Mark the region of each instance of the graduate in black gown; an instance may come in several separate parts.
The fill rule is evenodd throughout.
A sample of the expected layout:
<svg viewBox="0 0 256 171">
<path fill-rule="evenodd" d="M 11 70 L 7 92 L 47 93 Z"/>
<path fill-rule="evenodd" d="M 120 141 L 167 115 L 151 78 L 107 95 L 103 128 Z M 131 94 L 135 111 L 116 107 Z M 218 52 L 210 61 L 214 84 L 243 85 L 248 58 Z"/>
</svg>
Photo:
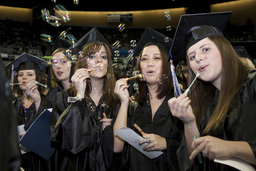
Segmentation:
<svg viewBox="0 0 256 171">
<path fill-rule="evenodd" d="M 48 68 L 47 83 L 49 89 L 50 89 L 48 93 L 47 94 L 45 105 L 46 105 L 45 108 L 52 108 L 58 93 L 64 89 L 65 90 L 69 89 L 71 85 L 70 81 L 71 67 L 72 66 L 71 62 L 69 58 L 65 56 L 64 52 L 70 47 L 70 42 L 62 37 L 58 37 L 56 41 L 54 46 L 54 50 L 52 54 L 52 59 L 50 60 L 51 64 Z"/>
<path fill-rule="evenodd" d="M 44 93 L 46 88 L 44 85 L 46 85 L 46 77 L 42 71 L 47 67 L 47 61 L 43 60 L 42 59 L 24 52 L 22 55 L 5 67 L 11 69 L 14 65 L 14 69 L 17 73 L 14 78 L 13 85 L 13 93 L 15 93 L 19 96 L 13 102 L 15 110 L 16 110 L 18 126 L 24 124 L 24 129 L 27 130 L 37 117 L 41 114 L 42 110 L 42 104 L 45 99 Z M 29 152 L 22 155 L 22 168 L 29 170 L 47 170 L 47 161 L 33 152 Z"/>
<path fill-rule="evenodd" d="M 111 163 L 107 162 L 111 159 L 111 154 L 105 146 L 110 143 L 105 141 L 104 137 L 105 131 L 110 132 L 108 127 L 117 114 L 118 108 L 118 99 L 113 92 L 115 83 L 115 79 L 112 68 L 111 53 L 110 46 L 96 28 L 92 28 L 81 40 L 77 42 L 77 46 L 81 45 L 83 55 L 79 57 L 76 63 L 74 74 L 71 79 L 73 86 L 65 92 L 61 91 L 56 100 L 53 109 L 50 125 L 50 137 L 54 146 L 59 150 L 61 150 L 61 154 L 56 159 L 54 170 L 75 170 L 73 171 L 83 170 L 104 171 L 111 167 Z M 87 44 L 83 43 L 84 39 Z"/>
<path fill-rule="evenodd" d="M 152 29 L 147 28 L 144 33 L 135 51 L 135 56 L 139 53 L 139 58 L 136 64 L 135 71 L 139 71 L 143 76 L 144 81 L 140 81 L 136 79 L 139 88 L 137 93 L 134 96 L 134 101 L 129 97 L 127 81 L 127 78 L 119 79 L 116 83 L 115 92 L 118 96 L 121 102 L 120 109 L 114 125 L 113 130 L 115 131 L 125 126 L 131 128 L 139 134 L 141 133 L 134 127 L 135 123 L 146 133 L 138 144 L 149 143 L 144 148 L 145 151 L 161 151 L 164 153 L 156 158 L 150 159 L 133 147 L 115 135 L 114 140 L 114 153 L 123 152 L 121 167 L 121 170 L 179 170 L 176 152 L 179 146 L 183 135 L 182 133 L 183 126 L 181 121 L 171 115 L 171 114 L 167 101 L 174 96 L 172 77 L 170 73 L 170 63 L 167 62 L 168 58 L 168 50 L 173 40 L 169 39 L 169 42 L 165 42 L 166 36 Z"/>
<path fill-rule="evenodd" d="M 177 37 L 177 42 L 174 41 L 172 52 L 174 56 L 178 60 L 186 58 L 189 65 L 189 84 L 194 79 L 197 73 L 201 74 L 191 87 L 189 93 L 185 93 L 177 98 L 173 98 L 168 102 L 173 115 L 181 119 L 184 124 L 184 138 L 178 151 L 179 163 L 181 170 L 229 171 L 238 170 L 233 167 L 226 165 L 214 162 L 213 159 L 229 159 L 233 158 L 242 160 L 256 166 L 256 160 L 256 127 L 255 123 L 256 117 L 255 107 L 256 101 L 256 70 L 250 70 L 248 66 L 241 62 L 241 61 L 229 42 L 224 37 L 220 30 L 224 30 L 231 14 L 229 11 L 222 13 L 214 13 L 195 15 L 185 15 L 181 17 L 179 25 L 177 29 L 176 35 L 182 35 L 185 37 Z M 203 155 L 203 163 L 196 161 L 198 155 Z M 180 49 L 186 49 L 182 54 Z M 198 138 L 193 140 L 193 135 Z"/>
</svg>

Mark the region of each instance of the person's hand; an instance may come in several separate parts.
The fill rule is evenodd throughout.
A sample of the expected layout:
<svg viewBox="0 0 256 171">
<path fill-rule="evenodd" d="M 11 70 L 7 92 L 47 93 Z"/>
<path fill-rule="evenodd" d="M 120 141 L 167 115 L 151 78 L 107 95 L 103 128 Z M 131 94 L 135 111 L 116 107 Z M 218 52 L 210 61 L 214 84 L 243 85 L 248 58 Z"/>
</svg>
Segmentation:
<svg viewBox="0 0 256 171">
<path fill-rule="evenodd" d="M 177 98 L 171 98 L 168 102 L 169 107 L 172 114 L 174 116 L 178 118 L 186 124 L 187 124 L 191 123 L 195 121 L 195 117 L 193 113 L 193 111 L 190 105 L 189 105 L 191 101 L 190 100 L 187 96 L 186 92 L 185 94 L 184 92 L 182 95 Z"/>
<path fill-rule="evenodd" d="M 84 98 L 85 91 L 86 87 L 86 79 L 91 77 L 90 76 L 90 75 L 86 68 L 79 68 L 81 69 L 77 69 L 73 76 L 72 75 L 71 80 L 76 89 L 77 93 L 77 94 L 80 98 Z"/>
<path fill-rule="evenodd" d="M 167 148 L 166 139 L 158 135 L 154 134 L 144 134 L 144 139 L 142 139 L 139 143 L 139 145 L 141 145 L 145 143 L 148 143 L 148 145 L 147 145 L 142 149 L 145 151 L 158 151 L 165 150 Z"/>
<path fill-rule="evenodd" d="M 103 131 L 107 126 L 111 125 L 112 119 L 104 118 L 102 120 L 101 118 L 102 126 Z"/>
<path fill-rule="evenodd" d="M 114 93 L 116 93 L 122 103 L 127 103 L 129 102 L 129 98 L 128 98 L 129 96 L 128 87 L 126 79 L 123 78 L 118 80 L 117 79 L 114 91 Z"/>
<path fill-rule="evenodd" d="M 40 103 L 41 101 L 41 96 L 37 88 L 38 86 L 39 85 L 35 84 L 35 80 L 32 81 L 28 83 L 27 82 L 25 93 L 26 95 L 31 97 L 35 102 L 36 103 Z"/>
<path fill-rule="evenodd" d="M 192 154 L 191 152 L 190 160 L 194 159 L 198 154 L 198 153 L 202 152 L 202 153 L 204 157 L 208 157 L 210 160 L 214 160 L 215 158 L 220 159 L 228 159 L 232 157 L 232 153 L 234 150 L 233 148 L 232 150 L 232 145 L 230 145 L 230 141 L 223 140 L 215 137 L 209 136 L 203 136 L 205 137 L 200 137 L 194 140 L 191 146 L 193 150 Z"/>
</svg>

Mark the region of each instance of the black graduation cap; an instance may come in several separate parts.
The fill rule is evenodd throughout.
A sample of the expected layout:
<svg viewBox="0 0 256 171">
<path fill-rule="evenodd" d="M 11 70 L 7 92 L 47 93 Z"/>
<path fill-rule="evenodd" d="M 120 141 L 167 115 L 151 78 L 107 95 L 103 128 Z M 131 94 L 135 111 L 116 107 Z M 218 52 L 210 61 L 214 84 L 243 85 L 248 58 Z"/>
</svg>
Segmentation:
<svg viewBox="0 0 256 171">
<path fill-rule="evenodd" d="M 65 56 L 69 58 L 72 62 L 73 60 L 79 57 L 79 52 L 82 51 L 83 47 L 87 44 L 91 42 L 102 42 L 108 45 L 113 55 L 113 51 L 112 47 L 102 35 L 98 30 L 96 27 L 94 27 L 81 38 L 77 41 L 74 47 L 72 46 L 68 48 L 68 51 L 67 49 L 65 53 L 64 51 Z"/>
<path fill-rule="evenodd" d="M 156 43 L 161 46 L 164 47 L 165 51 L 166 49 L 168 54 L 169 50 L 171 47 L 173 40 L 165 35 L 151 28 L 147 27 L 144 32 L 140 40 L 135 49 L 134 54 L 135 57 L 138 56 L 143 49 L 145 45 L 149 43 L 153 44 Z"/>
<path fill-rule="evenodd" d="M 231 44 L 237 53 L 239 55 L 237 56 L 249 58 L 250 60 L 255 59 L 256 59 L 256 50 L 255 52 L 256 46 L 256 42 L 254 41 L 230 41 Z"/>
<path fill-rule="evenodd" d="M 53 52 L 57 49 L 62 48 L 67 49 L 71 46 L 71 42 L 68 40 L 64 38 L 58 36 L 54 44 Z"/>
<path fill-rule="evenodd" d="M 16 59 L 10 63 L 6 65 L 7 70 L 12 68 L 12 65 L 14 65 L 14 70 L 18 72 L 18 71 L 22 70 L 26 70 L 29 69 L 42 71 L 43 70 L 47 67 L 47 61 L 44 60 L 38 57 L 32 55 L 25 52 Z"/>
<path fill-rule="evenodd" d="M 212 35 L 218 35 L 223 36 L 222 32 L 224 32 L 227 25 L 231 16 L 232 12 L 218 12 L 214 13 L 208 13 L 190 14 L 182 15 L 180 18 L 178 26 L 175 33 L 173 42 L 170 53 L 172 57 L 173 61 L 185 60 L 186 58 L 186 51 L 190 46 L 203 39 Z"/>
</svg>

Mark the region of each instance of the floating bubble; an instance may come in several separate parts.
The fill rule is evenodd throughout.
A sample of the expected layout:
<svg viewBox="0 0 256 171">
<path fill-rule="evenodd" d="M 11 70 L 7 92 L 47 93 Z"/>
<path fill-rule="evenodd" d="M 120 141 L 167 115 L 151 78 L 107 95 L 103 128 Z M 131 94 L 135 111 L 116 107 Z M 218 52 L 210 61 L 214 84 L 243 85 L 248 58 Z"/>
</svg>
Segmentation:
<svg viewBox="0 0 256 171">
<path fill-rule="evenodd" d="M 167 31 L 171 31 L 172 27 L 171 26 L 167 26 L 166 29 Z"/>
<path fill-rule="evenodd" d="M 70 27 L 66 30 L 61 32 L 61 35 L 60 33 L 59 37 L 66 38 L 67 34 L 67 32 L 72 28 Z"/>
<path fill-rule="evenodd" d="M 64 56 L 68 56 L 66 57 L 70 58 L 72 54 L 72 51 L 69 49 L 67 49 L 64 54 L 66 55 Z"/>
<path fill-rule="evenodd" d="M 114 62 L 117 62 L 118 61 L 118 57 L 114 57 Z"/>
<path fill-rule="evenodd" d="M 114 49 L 116 49 L 120 47 L 120 41 L 118 40 L 112 45 Z"/>
<path fill-rule="evenodd" d="M 52 2 L 56 3 L 56 0 L 52 0 Z"/>
<path fill-rule="evenodd" d="M 133 86 L 133 87 L 137 94 L 138 92 L 139 94 L 139 87 L 138 83 L 134 83 Z"/>
<path fill-rule="evenodd" d="M 169 42 L 170 41 L 169 37 L 165 37 L 164 39 L 165 43 Z"/>
<path fill-rule="evenodd" d="M 59 19 L 60 21 L 61 19 L 55 16 L 50 14 L 49 9 L 48 11 L 45 7 L 44 9 L 41 9 L 41 16 L 43 20 L 49 24 L 57 27 L 61 25 L 61 23 L 59 23 Z"/>
<path fill-rule="evenodd" d="M 164 13 L 166 18 L 167 18 L 168 22 L 169 21 L 171 20 L 171 16 L 169 12 L 170 11 L 165 11 Z"/>
<path fill-rule="evenodd" d="M 136 47 L 137 43 L 136 45 L 136 40 L 131 40 L 130 43 L 131 48 L 132 47 Z"/>
<path fill-rule="evenodd" d="M 132 75 L 135 75 L 133 76 L 140 74 L 140 71 L 138 69 L 137 71 L 133 71 Z"/>
<path fill-rule="evenodd" d="M 119 51 L 117 49 L 116 51 L 115 49 L 114 54 L 115 57 L 119 57 L 120 55 Z"/>
<path fill-rule="evenodd" d="M 54 8 L 53 6 L 53 10 L 55 11 L 55 15 L 58 17 L 59 17 L 65 22 L 70 21 L 70 14 L 69 13 L 63 5 L 59 4 L 57 4 L 57 6 L 56 4 Z"/>
<path fill-rule="evenodd" d="M 79 0 L 73 0 L 73 4 L 76 5 L 80 4 L 79 3 Z"/>
<path fill-rule="evenodd" d="M 83 58 L 84 56 L 83 55 L 83 51 L 80 51 L 78 52 L 79 58 Z"/>
<path fill-rule="evenodd" d="M 162 80 L 160 79 L 156 80 L 158 81 L 158 84 L 162 84 Z"/>
<path fill-rule="evenodd" d="M 52 36 L 48 35 L 43 33 L 44 34 L 40 34 L 41 38 L 39 38 L 43 41 L 50 42 L 52 42 Z"/>
<path fill-rule="evenodd" d="M 118 31 L 121 32 L 125 29 L 125 24 L 121 23 L 118 25 Z"/>
<path fill-rule="evenodd" d="M 77 41 L 75 37 L 71 34 L 68 34 L 67 37 L 71 42 L 73 46 L 74 49 L 75 46 L 75 42 Z"/>
<path fill-rule="evenodd" d="M 163 78 L 166 79 L 168 79 L 168 76 L 165 74 L 163 74 Z"/>
<path fill-rule="evenodd" d="M 128 52 L 128 56 L 126 58 L 128 62 L 132 60 L 133 58 L 134 50 L 132 49 L 131 48 Z"/>
</svg>

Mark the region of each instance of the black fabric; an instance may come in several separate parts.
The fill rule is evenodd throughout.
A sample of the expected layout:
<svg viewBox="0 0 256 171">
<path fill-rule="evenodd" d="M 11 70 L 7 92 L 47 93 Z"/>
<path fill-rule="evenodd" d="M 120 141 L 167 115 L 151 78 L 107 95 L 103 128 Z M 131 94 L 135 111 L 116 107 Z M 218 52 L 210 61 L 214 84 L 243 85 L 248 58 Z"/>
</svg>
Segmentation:
<svg viewBox="0 0 256 171">
<path fill-rule="evenodd" d="M 167 149 L 162 151 L 163 153 L 162 155 L 154 159 L 150 159 L 141 153 L 136 149 L 127 143 L 125 143 L 123 151 L 122 162 L 122 166 L 121 170 L 139 170 L 137 171 L 145 170 L 149 170 L 170 171 L 170 170 L 174 171 L 179 170 L 177 157 L 176 155 L 176 151 L 179 147 L 183 134 L 183 123 L 172 116 L 172 115 L 168 106 L 168 101 L 172 96 L 167 96 L 156 112 L 154 117 L 152 121 L 152 113 L 150 105 L 146 103 L 136 105 L 132 104 L 129 108 L 129 113 L 128 124 L 127 126 L 131 128 L 139 134 L 140 134 L 134 126 L 133 126 L 135 122 L 145 133 L 149 133 L 156 134 L 160 136 L 165 138 L 167 143 Z"/>
<path fill-rule="evenodd" d="M 173 42 L 171 38 L 167 37 L 167 36 L 160 33 L 153 29 L 148 27 L 149 28 L 146 28 L 140 40 L 135 49 L 134 54 L 135 58 L 137 56 L 139 56 L 139 54 L 143 49 L 146 44 L 150 42 L 156 43 L 160 44 L 166 48 L 163 49 L 166 49 L 168 53 Z M 165 38 L 169 40 L 167 41 L 165 41 Z"/>
<path fill-rule="evenodd" d="M 0 60 L 0 73 L 1 77 L 0 82 L 0 110 L 1 108 L 0 117 L 0 130 L 1 128 L 0 135 L 0 170 L 3 171 L 17 171 L 19 168 L 21 164 L 21 158 L 18 143 L 17 122 L 15 113 L 11 100 L 11 91 L 8 80 L 6 77 L 5 69 L 1 57 Z"/>
<path fill-rule="evenodd" d="M 102 129 L 102 124 L 98 118 L 104 118 L 102 114 L 103 110 L 102 103 L 103 105 L 103 99 L 100 99 L 98 106 L 95 105 L 92 99 L 88 96 L 86 97 L 89 101 L 82 100 L 72 104 L 68 104 L 67 101 L 68 94 L 64 91 L 61 91 L 58 96 L 54 105 L 50 123 L 50 136 L 53 145 L 58 149 L 57 152 L 59 156 L 55 156 L 51 159 L 54 164 L 51 164 L 56 168 L 52 168 L 52 170 L 86 170 L 101 171 L 108 170 L 113 164 L 107 162 L 112 162 L 112 149 L 110 153 L 108 149 L 109 148 L 105 148 L 107 143 L 104 138 L 105 131 L 109 129 L 107 126 L 103 132 Z M 118 106 L 115 110 L 108 113 L 106 112 L 107 118 L 115 118 L 118 112 Z M 86 108 L 89 104 L 90 109 Z M 109 131 L 106 132 L 109 134 Z"/>
<path fill-rule="evenodd" d="M 231 108 L 228 113 L 227 117 L 224 121 L 222 125 L 217 128 L 216 130 L 208 132 L 206 135 L 210 135 L 224 140 L 239 141 L 244 141 L 248 142 L 256 158 L 256 132 L 253 130 L 256 130 L 256 123 L 255 125 L 256 116 L 256 70 L 251 70 L 248 75 L 246 80 L 240 89 L 233 103 Z M 214 110 L 217 104 L 219 92 L 220 91 L 216 90 L 216 97 L 214 101 L 207 109 L 202 119 L 199 124 L 199 130 L 202 136 L 206 136 L 202 133 L 203 131 L 209 121 Z M 208 158 L 204 158 L 204 169 L 202 170 L 209 171 L 232 171 L 237 169 L 231 167 L 208 160 Z M 180 169 L 183 170 L 189 170 L 188 157 L 186 150 L 186 144 L 184 139 L 180 148 L 178 152 Z"/>
</svg>

